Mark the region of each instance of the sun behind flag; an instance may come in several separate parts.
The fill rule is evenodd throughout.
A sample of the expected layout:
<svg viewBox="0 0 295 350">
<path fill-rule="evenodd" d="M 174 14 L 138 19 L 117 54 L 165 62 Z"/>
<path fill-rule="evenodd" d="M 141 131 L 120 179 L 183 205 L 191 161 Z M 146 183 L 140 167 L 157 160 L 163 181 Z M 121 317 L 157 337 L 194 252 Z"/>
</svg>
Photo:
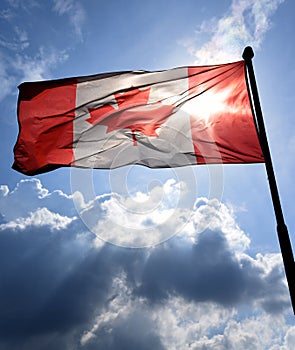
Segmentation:
<svg viewBox="0 0 295 350">
<path fill-rule="evenodd" d="M 27 175 L 33 175 L 65 166 L 110 169 L 130 164 L 138 164 L 153 168 L 174 167 L 198 164 L 255 163 L 264 162 L 253 117 L 246 84 L 244 60 L 235 63 L 198 67 L 182 67 L 164 71 L 151 72 L 141 71 L 119 72 L 49 81 L 23 83 L 19 87 L 18 116 L 20 131 L 14 150 L 15 159 L 13 168 Z"/>
</svg>

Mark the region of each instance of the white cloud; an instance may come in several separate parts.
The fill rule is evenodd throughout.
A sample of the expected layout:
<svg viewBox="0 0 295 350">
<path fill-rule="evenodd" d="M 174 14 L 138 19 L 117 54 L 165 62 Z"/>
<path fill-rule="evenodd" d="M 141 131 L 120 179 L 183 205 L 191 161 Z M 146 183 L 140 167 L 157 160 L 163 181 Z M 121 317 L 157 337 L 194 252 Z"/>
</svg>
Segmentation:
<svg viewBox="0 0 295 350">
<path fill-rule="evenodd" d="M 64 62 L 68 59 L 68 55 L 65 51 L 61 51 L 56 49 L 45 49 L 41 47 L 36 55 L 32 56 L 25 54 L 19 54 L 19 51 L 29 47 L 29 41 L 26 31 L 19 29 L 16 29 L 18 37 L 14 42 L 6 42 L 4 38 L 0 38 L 0 45 L 4 46 L 17 52 L 14 56 L 5 55 L 0 52 L 0 76 L 1 82 L 0 101 L 12 93 L 13 90 L 18 83 L 25 81 L 31 81 L 42 80 L 51 78 L 51 70 L 57 65 Z"/>
<path fill-rule="evenodd" d="M 55 212 L 64 216 L 72 217 L 76 215 L 72 202 L 72 197 L 70 194 L 69 196 L 58 190 L 50 192 L 41 185 L 41 180 L 32 178 L 34 179 L 29 179 L 21 180 L 12 191 L 5 185 L 0 185 L 0 212 L 6 222 L 17 220 L 19 218 L 25 218 L 31 216 L 34 212 L 40 208 L 46 208 L 52 212 Z"/>
<path fill-rule="evenodd" d="M 26 0 L 25 2 L 21 0 L 6 0 L 11 7 L 15 9 L 21 8 L 28 12 L 30 12 L 30 9 L 36 7 L 38 7 L 40 4 L 35 0 Z"/>
<path fill-rule="evenodd" d="M 42 80 L 50 78 L 50 72 L 57 64 L 62 63 L 68 59 L 68 55 L 65 51 L 61 51 L 56 49 L 46 49 L 41 47 L 38 53 L 33 57 L 26 55 L 21 55 L 17 54 L 13 66 L 16 70 L 22 74 L 21 81 L 31 81 Z"/>
<path fill-rule="evenodd" d="M 184 242 L 197 242 L 203 232 L 207 230 L 222 232 L 230 248 L 237 253 L 241 253 L 250 247 L 250 239 L 236 222 L 233 209 L 216 199 L 197 198 L 194 205 L 190 208 L 190 202 L 186 200 L 188 191 L 187 184 L 170 179 L 163 184 L 153 187 L 148 194 L 138 191 L 131 196 L 113 193 L 101 195 L 86 203 L 80 191 L 69 195 L 57 190 L 50 192 L 42 186 L 40 180 L 32 178 L 20 181 L 12 191 L 5 185 L 0 186 L 0 211 L 6 222 L 13 221 L 19 218 L 26 218 L 39 208 L 48 208 L 51 212 L 60 214 L 69 217 L 74 217 L 78 214 L 89 230 L 96 234 L 98 238 L 95 243 L 99 247 L 102 243 L 101 239 L 118 245 L 130 247 L 141 247 L 154 246 L 175 236 Z M 30 201 L 23 200 L 30 197 Z"/>
<path fill-rule="evenodd" d="M 29 46 L 29 39 L 27 31 L 23 29 L 18 26 L 15 27 L 15 32 L 17 35 L 18 40 L 21 51 Z"/>
<path fill-rule="evenodd" d="M 9 69 L 9 63 L 5 57 L 0 53 L 0 78 L 1 82 L 0 97 L 0 101 L 2 101 L 6 96 L 10 94 L 15 85 L 16 81 L 15 77 L 8 73 Z"/>
<path fill-rule="evenodd" d="M 211 39 L 199 48 L 192 39 L 184 41 L 182 45 L 187 46 L 190 53 L 194 55 L 196 64 L 207 64 L 222 63 L 230 61 L 235 61 L 241 57 L 243 49 L 249 45 L 255 49 L 259 49 L 266 33 L 271 27 L 271 23 L 270 19 L 279 6 L 285 0 L 233 0 L 229 11 L 223 16 L 218 19 L 214 19 L 201 24 L 198 32 L 202 34 L 206 33 L 210 35 Z"/>
<path fill-rule="evenodd" d="M 39 179 L 34 179 L 21 180 L 12 192 L 6 185 L 0 185 L 0 212 L 5 222 L 4 224 L 0 225 L 0 230 L 13 229 L 18 229 L 23 230 L 31 226 L 41 227 L 46 226 L 53 230 L 65 229 L 70 223 L 76 219 L 74 210 L 72 204 L 71 196 L 68 196 L 61 191 L 50 192 L 43 187 Z"/>
<path fill-rule="evenodd" d="M 237 252 L 242 252 L 249 248 L 250 244 L 250 239 L 237 224 L 235 220 L 233 209 L 223 204 L 218 199 L 197 198 L 193 208 L 180 206 L 177 206 L 180 191 L 186 192 L 186 185 L 178 183 L 170 183 L 175 180 L 168 180 L 161 188 L 158 186 L 153 188 L 148 195 L 140 192 L 136 193 L 135 197 L 124 197 L 114 194 L 107 196 L 98 196 L 95 200 L 88 203 L 80 213 L 81 218 L 89 229 L 105 241 L 111 242 L 120 246 L 135 247 L 140 247 L 153 246 L 169 239 L 177 235 L 185 241 L 196 242 L 204 230 L 221 231 L 224 235 L 230 248 Z M 138 202 L 136 199 L 141 198 L 142 202 Z"/>
<path fill-rule="evenodd" d="M 237 224 L 235 218 L 234 214 L 233 209 L 226 205 L 215 199 L 208 200 L 207 198 L 198 198 L 196 201 L 194 211 L 193 220 L 196 232 L 201 233 L 207 229 L 214 231 L 219 230 L 224 234 L 231 249 L 237 252 L 242 252 L 249 248 L 250 244 L 250 239 Z"/>
<path fill-rule="evenodd" d="M 204 339 L 208 333 L 212 332 L 216 329 L 222 327 L 221 325 L 226 323 L 232 317 L 235 315 L 235 310 L 230 308 L 226 309 L 212 303 L 208 303 L 196 304 L 192 302 L 188 302 L 183 299 L 178 297 L 173 297 L 165 305 L 153 311 L 155 315 L 156 325 L 161 335 L 161 339 L 165 347 L 165 348 L 173 350 L 180 349 L 194 349 L 195 342 L 199 339 Z"/>
<path fill-rule="evenodd" d="M 222 332 L 214 332 L 213 336 L 208 335 L 208 328 L 204 336 L 197 339 L 193 342 L 192 347 L 193 349 L 222 350 L 233 349 L 237 350 L 260 349 L 260 350 L 267 349 L 274 344 L 281 343 L 281 335 L 286 332 L 287 326 L 281 318 L 274 318 L 264 314 L 259 315 L 246 318 L 241 321 L 227 319 L 226 322 L 220 320 L 224 328 Z"/>
<path fill-rule="evenodd" d="M 192 224 L 185 228 L 192 214 L 187 201 L 185 208 L 183 205 L 188 191 L 185 183 L 169 179 L 162 185 L 154 186 L 148 194 L 138 191 L 132 195 L 113 193 L 97 197 L 81 207 L 81 204 L 76 205 L 81 218 L 88 228 L 102 239 L 111 243 L 127 247 L 140 247 L 153 246 L 171 237 L 185 229 L 185 230 L 192 229 Z M 76 194 L 76 198 L 81 202 L 81 192 L 80 197 Z"/>
<path fill-rule="evenodd" d="M 5 20 L 8 21 L 12 19 L 15 15 L 14 14 L 11 10 L 12 9 L 7 8 L 0 11 L 0 18 Z"/>
<path fill-rule="evenodd" d="M 27 31 L 23 29 L 18 26 L 14 26 L 13 30 L 14 34 L 12 35 L 14 35 L 13 39 L 8 39 L 4 36 L 0 34 L 0 45 L 5 48 L 10 50 L 17 51 L 21 51 L 29 47 L 29 37 Z M 0 13 L 0 17 L 1 19 L 1 15 Z"/>
<path fill-rule="evenodd" d="M 76 219 L 75 217 L 71 218 L 65 216 L 61 216 L 61 215 L 57 213 L 53 213 L 46 208 L 40 208 L 35 211 L 31 213 L 26 217 L 19 217 L 14 221 L 10 221 L 4 224 L 0 224 L 0 230 L 5 230 L 9 229 L 18 230 L 16 229 L 23 230 L 31 226 L 40 227 L 47 226 L 51 230 L 58 230 L 65 229 L 72 221 Z"/>
<path fill-rule="evenodd" d="M 16 25 L 12 19 L 17 16 L 24 14 L 23 17 L 32 15 L 32 8 L 40 6 L 38 2 L 31 0 L 26 2 L 15 0 L 9 0 L 10 7 L 0 13 L 0 18 L 10 22 L 7 28 L 11 28 L 11 32 L 4 36 L 0 34 L 0 76 L 1 82 L 0 101 L 12 93 L 15 88 L 20 82 L 27 81 L 42 80 L 51 78 L 51 70 L 59 64 L 69 59 L 65 49 L 59 50 L 53 47 L 48 47 L 40 46 L 38 50 L 34 53 L 26 53 L 31 43 L 30 33 L 19 20 Z"/>
<path fill-rule="evenodd" d="M 292 350 L 294 346 L 295 342 L 295 326 L 291 327 L 290 327 L 287 332 L 284 339 L 284 346 L 280 349 L 283 350 Z"/>
<path fill-rule="evenodd" d="M 30 27 L 20 21 L 15 20 L 20 16 L 24 19 L 29 16 L 33 16 L 33 9 L 43 6 L 38 1 L 34 0 L 23 1 L 19 0 L 8 0 L 7 8 L 0 11 L 0 19 L 5 20 L 8 28 L 10 28 L 10 33 L 3 35 L 0 34 L 0 46 L 2 49 L 0 52 L 0 76 L 1 82 L 0 101 L 12 93 L 15 86 L 24 81 L 32 81 L 50 79 L 52 70 L 58 65 L 64 62 L 68 59 L 67 49 L 58 49 L 52 46 L 48 47 L 41 44 L 35 52 L 26 53 L 31 44 L 31 36 Z M 54 9 L 60 15 L 66 14 L 69 18 L 72 25 L 74 26 L 76 35 L 81 39 L 82 35 L 81 28 L 85 18 L 85 12 L 79 2 L 75 1 L 55 1 Z"/>
<path fill-rule="evenodd" d="M 73 27 L 76 35 L 78 36 L 81 41 L 83 37 L 82 34 L 82 27 L 85 21 L 86 17 L 85 11 L 81 4 L 78 2 L 74 0 L 54 0 L 54 5 L 53 9 L 59 16 L 66 15 L 69 17 L 69 20 Z"/>
</svg>

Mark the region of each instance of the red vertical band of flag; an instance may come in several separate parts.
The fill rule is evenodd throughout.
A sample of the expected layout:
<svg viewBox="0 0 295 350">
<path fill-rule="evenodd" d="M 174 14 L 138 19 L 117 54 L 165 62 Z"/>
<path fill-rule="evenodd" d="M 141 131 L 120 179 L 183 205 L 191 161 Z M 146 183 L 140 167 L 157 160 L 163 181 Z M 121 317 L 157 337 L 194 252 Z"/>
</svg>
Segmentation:
<svg viewBox="0 0 295 350">
<path fill-rule="evenodd" d="M 218 68 L 218 75 L 214 69 L 206 74 L 206 80 L 201 82 L 204 86 L 200 90 L 200 72 L 201 67 L 189 67 L 188 75 L 189 77 L 189 90 L 191 95 L 194 96 L 196 101 L 203 96 L 198 96 L 199 93 L 203 94 L 203 91 L 212 91 L 211 96 L 205 99 L 204 103 L 208 104 L 208 110 L 210 110 L 210 119 L 203 123 L 202 120 L 203 116 L 198 114 L 198 108 L 192 113 L 196 113 L 191 118 L 192 139 L 198 164 L 223 163 L 223 164 L 232 163 L 248 163 L 255 162 L 255 154 L 258 160 L 264 160 L 258 139 L 253 117 L 244 74 L 244 62 L 241 61 L 230 65 L 224 65 Z M 227 91 L 230 92 L 223 99 L 221 108 L 216 108 L 214 104 L 219 104 L 217 95 L 222 94 Z"/>
<path fill-rule="evenodd" d="M 54 82 L 33 84 L 27 89 L 22 89 L 19 97 L 18 108 L 18 113 L 20 130 L 15 150 L 15 159 L 14 168 L 19 171 L 30 175 L 36 173 L 54 169 L 61 166 L 70 166 L 74 158 L 73 153 L 73 121 L 75 117 L 76 97 L 76 84 L 74 80 L 70 80 L 66 85 L 60 85 Z"/>
</svg>

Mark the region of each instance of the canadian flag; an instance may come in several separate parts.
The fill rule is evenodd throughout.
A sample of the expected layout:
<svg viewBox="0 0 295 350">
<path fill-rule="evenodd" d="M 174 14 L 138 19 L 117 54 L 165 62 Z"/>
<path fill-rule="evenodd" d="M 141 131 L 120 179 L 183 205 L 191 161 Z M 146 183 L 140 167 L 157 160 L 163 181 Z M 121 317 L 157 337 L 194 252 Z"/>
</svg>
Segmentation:
<svg viewBox="0 0 295 350">
<path fill-rule="evenodd" d="M 157 72 L 138 71 L 118 72 L 48 81 L 22 83 L 19 87 L 18 116 L 20 130 L 14 150 L 15 159 L 13 168 L 27 175 L 33 175 L 65 166 L 111 169 L 130 164 L 141 164 L 152 168 L 173 167 L 197 164 L 240 163 L 255 163 L 264 161 L 252 113 L 246 82 L 244 60 L 235 63 L 197 67 L 183 67 Z"/>
</svg>

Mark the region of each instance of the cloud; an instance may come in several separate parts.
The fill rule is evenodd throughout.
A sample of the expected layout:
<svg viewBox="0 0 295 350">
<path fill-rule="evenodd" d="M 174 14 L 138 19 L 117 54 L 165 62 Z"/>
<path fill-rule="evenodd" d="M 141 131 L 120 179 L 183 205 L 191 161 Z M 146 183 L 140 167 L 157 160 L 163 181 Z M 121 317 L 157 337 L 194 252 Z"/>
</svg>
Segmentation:
<svg viewBox="0 0 295 350">
<path fill-rule="evenodd" d="M 12 9 L 18 9 L 20 8 L 24 10 L 29 13 L 31 12 L 29 11 L 33 8 L 40 6 L 40 4 L 35 0 L 28 0 L 25 2 L 24 2 L 21 0 L 6 0 L 8 4 L 9 4 Z"/>
<path fill-rule="evenodd" d="M 192 343 L 192 348 L 195 349 L 220 349 L 219 350 L 234 349 L 244 350 L 250 349 L 270 349 L 273 344 L 280 343 L 280 334 L 285 331 L 286 325 L 279 320 L 275 320 L 267 315 L 260 315 L 259 317 L 247 318 L 241 321 L 227 319 L 227 323 L 223 323 L 224 327 L 223 332 L 215 335 L 214 336 L 206 335 L 200 339 Z"/>
<path fill-rule="evenodd" d="M 121 304 L 122 298 L 116 296 L 112 301 L 113 305 L 109 307 L 109 311 L 98 317 L 90 331 L 85 331 L 81 338 L 82 349 L 95 349 L 95 346 L 108 349 L 125 348 L 126 343 L 132 349 L 145 349 L 148 343 L 154 349 L 166 349 L 173 350 L 182 349 L 225 350 L 232 349 L 243 350 L 254 349 L 291 350 L 293 345 L 292 340 L 294 333 L 293 327 L 289 327 L 282 317 L 274 318 L 267 314 L 245 316 L 240 320 L 235 309 L 223 308 L 215 304 L 206 302 L 201 304 L 189 302 L 179 297 L 171 297 L 167 302 L 161 304 L 154 308 L 137 299 L 128 302 L 128 297 L 122 299 L 126 302 Z M 141 331 L 143 325 L 145 330 Z M 138 333 L 134 330 L 140 329 Z M 121 342 L 116 343 L 117 339 Z"/>
<path fill-rule="evenodd" d="M 249 248 L 250 244 L 250 239 L 245 233 L 238 225 L 236 222 L 233 209 L 229 206 L 227 206 L 216 199 L 197 198 L 194 206 L 194 213 L 192 218 L 195 228 L 195 232 L 201 233 L 207 229 L 209 229 L 212 231 L 219 231 L 225 236 L 230 249 L 236 252 L 242 252 Z"/>
<path fill-rule="evenodd" d="M 12 66 L 16 71 L 22 75 L 21 81 L 32 81 L 48 79 L 50 76 L 50 70 L 58 64 L 62 63 L 68 59 L 68 55 L 65 51 L 61 51 L 56 49 L 46 49 L 40 46 L 38 53 L 32 57 L 28 55 L 21 55 L 17 54 L 14 62 Z"/>
<path fill-rule="evenodd" d="M 30 44 L 26 32 L 20 29 L 17 29 L 19 38 L 14 42 L 5 42 L 0 37 L 0 43 L 10 49 L 11 49 L 17 52 L 12 56 L 0 52 L 0 74 L 1 82 L 0 101 L 7 97 L 12 92 L 16 85 L 24 81 L 32 81 L 48 79 L 51 77 L 51 70 L 59 64 L 65 62 L 68 58 L 66 51 L 40 47 L 36 55 L 19 54 L 19 51 L 24 49 Z"/>
<path fill-rule="evenodd" d="M 11 70 L 14 66 L 15 56 L 12 60 L 9 54 L 4 53 L 4 50 L 0 50 L 0 77 L 1 81 L 0 102 L 7 96 L 11 93 L 17 83 L 17 78 L 15 74 Z M 14 36 L 13 40 L 9 40 L 4 36 L 0 34 L 0 45 L 6 50 L 11 50 L 14 52 L 19 52 L 25 50 L 29 46 L 29 42 L 28 35 L 26 31 L 16 26 L 14 29 Z"/>
<path fill-rule="evenodd" d="M 88 202 L 86 206 L 81 208 L 80 217 L 89 229 L 99 237 L 99 238 L 117 245 L 127 247 L 146 247 L 153 246 L 170 238 L 183 230 L 192 230 L 192 226 L 189 222 L 192 213 L 186 200 L 188 192 L 186 186 L 182 181 L 177 183 L 174 179 L 170 179 L 162 185 L 154 186 L 148 194 L 138 191 L 134 195 L 113 193 L 106 195 L 99 196 Z M 187 207 L 183 207 L 185 202 Z"/>
<path fill-rule="evenodd" d="M 68 195 L 59 190 L 51 192 L 44 188 L 40 180 L 35 178 L 31 179 L 25 179 L 20 181 L 12 191 L 5 185 L 0 185 L 0 211 L 3 217 L 6 222 L 17 220 L 19 218 L 24 218 L 28 217 L 39 209 L 41 208 L 45 208 L 52 212 L 65 216 L 72 217 L 76 214 L 72 199 L 72 195 Z M 30 198 L 30 201 L 25 199 Z"/>
<path fill-rule="evenodd" d="M 68 196 L 61 191 L 55 191 L 51 193 L 41 185 L 40 179 L 28 179 L 26 180 L 21 180 L 17 185 L 15 189 L 11 191 L 6 185 L 0 185 L 0 210 L 3 222 L 0 226 L 0 231 L 9 229 L 16 230 L 24 230 L 32 227 L 36 227 L 40 228 L 44 226 L 53 231 L 56 230 L 65 229 L 72 221 L 76 220 L 76 216 L 74 216 L 74 208 L 72 204 L 72 195 Z M 27 202 L 26 198 L 31 198 L 31 200 Z"/>
<path fill-rule="evenodd" d="M 142 279 L 136 293 L 145 297 L 152 301 L 157 303 L 167 299 L 172 295 L 180 295 L 188 300 L 198 302 L 209 301 L 226 306 L 233 306 L 239 304 L 253 304 L 257 307 L 271 313 L 281 312 L 289 306 L 288 295 L 283 277 L 282 263 L 278 255 L 258 255 L 253 258 L 246 254 L 238 255 L 230 250 L 225 237 L 220 232 L 207 230 L 201 234 L 196 245 L 183 244 L 176 242 L 169 242 L 151 252 L 142 274 Z"/>
<path fill-rule="evenodd" d="M 16 85 L 23 81 L 27 81 L 42 80 L 51 78 L 51 71 L 59 64 L 63 63 L 68 59 L 68 55 L 65 49 L 59 49 L 52 47 L 39 46 L 35 52 L 26 53 L 31 44 L 31 34 L 28 27 L 25 30 L 26 17 L 32 16 L 32 9 L 41 6 L 38 2 L 32 0 L 24 2 L 16 0 L 8 0 L 9 7 L 0 13 L 0 18 L 9 22 L 6 28 L 10 28 L 10 32 L 0 35 L 0 44 L 1 48 L 0 55 L 0 76 L 2 84 L 0 95 L 0 101 L 11 94 Z M 16 20 L 19 16 L 23 20 Z"/>
<path fill-rule="evenodd" d="M 294 346 L 295 338 L 295 326 L 293 326 L 288 329 L 286 334 L 284 338 L 284 347 L 283 345 L 282 350 L 286 350 L 290 349 Z M 275 349 L 276 348 L 272 349 L 275 350 Z"/>
<path fill-rule="evenodd" d="M 17 36 L 12 39 L 14 40 L 9 40 L 4 36 L 0 36 L 0 45 L 5 48 L 10 50 L 17 51 L 21 51 L 27 48 L 29 45 L 28 35 L 26 31 L 15 26 L 14 30 L 16 35 Z"/>
<path fill-rule="evenodd" d="M 88 349 L 102 348 L 109 349 L 148 349 L 152 348 L 157 350 L 161 349 L 165 349 L 162 344 L 159 336 L 155 327 L 155 319 L 145 303 L 139 300 L 131 298 L 132 291 L 128 288 L 125 275 L 122 274 L 113 280 L 113 284 L 112 288 L 114 295 L 107 304 L 103 311 L 96 319 L 92 327 L 89 331 L 85 331 L 80 340 L 82 347 Z M 130 330 L 136 329 L 136 333 L 134 332 L 130 337 Z"/>
<path fill-rule="evenodd" d="M 29 45 L 29 43 L 28 34 L 26 30 L 22 29 L 18 26 L 16 26 L 15 29 L 16 35 L 17 33 L 18 40 L 20 44 L 20 48 L 23 49 L 27 48 Z"/>
<path fill-rule="evenodd" d="M 252 348 L 290 350 L 294 329 L 288 325 L 284 315 L 291 309 L 280 254 L 260 254 L 253 256 L 247 255 L 248 238 L 236 223 L 232 209 L 215 200 L 198 199 L 195 206 L 196 214 L 190 218 L 190 230 L 185 230 L 163 244 L 147 249 L 128 249 L 101 242 L 99 246 L 95 243 L 98 238 L 87 230 L 74 208 L 72 200 L 79 197 L 80 208 L 94 210 L 79 193 L 68 195 L 60 191 L 49 192 L 38 179 L 21 180 L 13 190 L 2 184 L 0 190 L 0 212 L 2 216 L 0 235 L 0 272 L 1 276 L 0 293 L 0 348 L 19 349 L 55 349 L 59 350 L 82 349 L 160 349 L 246 349 L 250 343 Z M 177 184 L 168 180 L 171 198 L 177 195 Z M 241 244 L 236 243 L 235 234 L 242 240 Z M 143 198 L 144 193 L 137 193 L 137 197 Z M 112 198 L 111 193 L 104 198 Z M 104 231 L 111 230 L 106 225 Z M 104 203 L 102 199 L 97 205 Z"/>
<path fill-rule="evenodd" d="M 11 9 L 7 8 L 6 9 L 2 9 L 0 12 L 0 18 L 7 21 L 11 20 L 14 16 L 14 14 Z"/>
<path fill-rule="evenodd" d="M 75 33 L 82 42 L 83 37 L 82 32 L 82 27 L 85 21 L 86 17 L 85 11 L 81 4 L 78 2 L 74 0 L 54 0 L 54 4 L 53 9 L 59 16 L 66 15 L 69 17 L 69 20 L 74 29 Z"/>
<path fill-rule="evenodd" d="M 38 208 L 35 212 L 31 212 L 28 217 L 24 218 L 21 217 L 16 219 L 15 221 L 11 221 L 4 224 L 0 224 L 0 230 L 10 229 L 14 229 L 14 230 L 18 229 L 23 230 L 29 227 L 35 226 L 36 227 L 48 226 L 51 230 L 58 230 L 66 228 L 70 224 L 72 220 L 75 220 L 75 218 L 69 218 L 65 216 L 61 216 L 60 214 L 50 212 L 47 208 Z"/>
<path fill-rule="evenodd" d="M 8 73 L 9 71 L 9 63 L 6 57 L 0 52 L 0 76 L 1 82 L 0 97 L 0 101 L 2 101 L 6 96 L 10 94 L 15 85 L 16 81 L 15 77 Z"/>
<path fill-rule="evenodd" d="M 224 16 L 210 20 L 202 23 L 199 28 L 196 39 L 192 39 L 183 41 L 183 45 L 187 47 L 189 51 L 195 58 L 195 64 L 206 64 L 223 63 L 229 61 L 235 61 L 241 57 L 243 49 L 249 45 L 255 49 L 259 49 L 266 33 L 271 27 L 271 23 L 270 19 L 279 6 L 285 0 L 232 0 L 230 10 Z M 204 33 L 208 34 L 211 38 L 204 44 L 200 47 L 196 45 L 200 34 L 204 35 Z"/>
<path fill-rule="evenodd" d="M 40 9 L 40 2 L 33 0 L 29 0 L 25 2 L 17 0 L 7 0 L 7 7 L 0 11 L 0 19 L 6 22 L 6 32 L 0 35 L 0 72 L 1 84 L 0 101 L 12 93 L 15 86 L 24 81 L 30 81 L 50 79 L 52 71 L 56 66 L 65 62 L 68 58 L 69 49 L 63 47 L 60 49 L 51 45 L 44 46 L 44 41 L 38 44 L 35 40 L 40 40 L 31 33 L 32 26 L 26 25 L 31 22 L 32 16 L 35 16 L 36 8 Z M 82 40 L 82 33 L 81 29 L 85 18 L 85 12 L 79 2 L 73 1 L 54 1 L 54 11 L 61 15 L 65 15 L 69 16 L 70 22 L 74 27 L 77 36 Z M 27 49 L 31 49 L 29 53 Z"/>
<path fill-rule="evenodd" d="M 1 246 L 1 285 L 0 290 L 2 315 L 1 320 L 0 343 L 10 344 L 9 348 L 18 348 L 22 345 L 24 349 L 32 349 L 31 345 L 44 335 L 44 344 L 50 340 L 50 345 L 57 349 L 66 349 L 66 342 L 71 338 L 70 331 L 79 331 L 79 327 L 93 317 L 94 310 L 93 305 L 98 308 L 100 304 L 106 302 L 111 281 L 108 275 L 104 273 L 104 265 L 81 237 L 77 239 L 74 233 L 76 226 L 70 225 L 65 229 L 57 231 L 45 226 L 27 227 L 21 231 L 2 230 L 0 236 Z M 53 345 L 56 332 L 60 334 L 60 338 L 55 340 L 57 347 Z"/>
</svg>

